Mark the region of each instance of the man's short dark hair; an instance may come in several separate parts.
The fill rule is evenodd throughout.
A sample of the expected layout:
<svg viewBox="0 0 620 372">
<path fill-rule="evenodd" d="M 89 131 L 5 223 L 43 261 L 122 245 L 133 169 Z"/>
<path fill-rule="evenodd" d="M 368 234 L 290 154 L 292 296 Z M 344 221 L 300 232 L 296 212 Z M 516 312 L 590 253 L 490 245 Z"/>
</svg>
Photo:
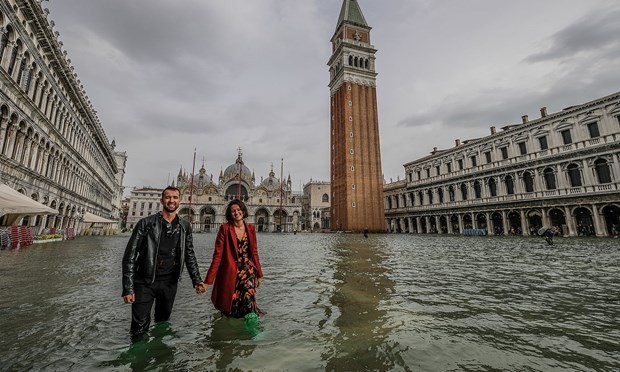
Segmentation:
<svg viewBox="0 0 620 372">
<path fill-rule="evenodd" d="M 172 186 L 168 186 L 162 191 L 161 198 L 163 199 L 167 190 L 171 190 L 176 191 L 180 194 L 178 195 L 181 196 L 181 192 L 179 188 Z"/>
<path fill-rule="evenodd" d="M 246 206 L 242 201 L 238 199 L 233 199 L 228 205 L 225 213 L 226 219 L 229 223 L 233 223 L 234 221 L 231 210 L 233 205 L 235 205 L 239 206 L 239 207 L 243 213 L 243 217 L 246 218 L 248 217 L 248 211 Z"/>
</svg>

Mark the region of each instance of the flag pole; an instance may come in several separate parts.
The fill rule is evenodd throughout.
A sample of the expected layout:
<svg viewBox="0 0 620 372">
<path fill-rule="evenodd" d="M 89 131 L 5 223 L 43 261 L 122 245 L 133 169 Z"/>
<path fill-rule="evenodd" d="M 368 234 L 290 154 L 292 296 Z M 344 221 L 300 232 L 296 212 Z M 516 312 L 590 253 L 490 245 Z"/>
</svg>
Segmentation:
<svg viewBox="0 0 620 372">
<path fill-rule="evenodd" d="M 283 157 L 281 160 L 281 176 L 280 181 L 281 185 L 280 190 L 280 211 L 279 215 L 280 219 L 280 224 L 281 232 L 284 232 L 284 228 L 282 224 L 282 213 L 283 215 L 282 205 L 284 196 L 283 193 Z"/>
<path fill-rule="evenodd" d="M 193 162 L 191 178 L 190 189 L 189 202 L 188 215 L 188 219 L 191 226 L 192 221 L 190 216 L 192 204 L 193 191 L 194 177 L 195 167 L 196 151 L 196 147 L 194 150 L 193 158 Z"/>
<path fill-rule="evenodd" d="M 238 157 L 239 162 L 238 173 L 238 192 L 237 199 L 240 200 L 241 200 L 241 183 L 242 177 L 241 179 L 242 169 L 242 156 L 241 149 L 242 148 L 238 147 Z"/>
</svg>

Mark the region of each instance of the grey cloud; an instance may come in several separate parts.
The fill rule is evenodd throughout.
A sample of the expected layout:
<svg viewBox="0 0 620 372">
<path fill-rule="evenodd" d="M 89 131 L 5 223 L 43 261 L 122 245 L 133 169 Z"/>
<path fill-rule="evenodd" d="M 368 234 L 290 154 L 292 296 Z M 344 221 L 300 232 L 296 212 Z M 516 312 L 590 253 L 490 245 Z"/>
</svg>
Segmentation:
<svg viewBox="0 0 620 372">
<path fill-rule="evenodd" d="M 612 58 L 618 58 L 620 55 L 619 49 L 620 43 L 620 21 L 620 10 L 616 9 L 599 9 L 585 16 L 576 22 L 554 34 L 551 38 L 551 46 L 546 50 L 529 56 L 524 60 L 527 62 L 538 62 L 569 58 L 574 57 L 577 53 L 592 51 L 602 52 Z"/>
</svg>

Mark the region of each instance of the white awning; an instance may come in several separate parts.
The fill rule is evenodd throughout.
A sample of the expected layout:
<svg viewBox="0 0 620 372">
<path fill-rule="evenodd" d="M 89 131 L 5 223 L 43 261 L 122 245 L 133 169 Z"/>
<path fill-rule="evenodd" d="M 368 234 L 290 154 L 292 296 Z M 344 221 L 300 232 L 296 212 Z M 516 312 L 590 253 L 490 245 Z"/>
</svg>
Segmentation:
<svg viewBox="0 0 620 372">
<path fill-rule="evenodd" d="M 83 221 L 86 223 L 117 223 L 117 221 L 109 220 L 105 218 L 96 215 L 89 212 L 85 212 L 84 215 Z"/>
<path fill-rule="evenodd" d="M 58 214 L 58 211 L 36 201 L 27 196 L 22 194 L 5 184 L 0 184 L 0 216 L 7 214 L 12 214 L 24 216 L 29 215 L 49 215 Z"/>
</svg>

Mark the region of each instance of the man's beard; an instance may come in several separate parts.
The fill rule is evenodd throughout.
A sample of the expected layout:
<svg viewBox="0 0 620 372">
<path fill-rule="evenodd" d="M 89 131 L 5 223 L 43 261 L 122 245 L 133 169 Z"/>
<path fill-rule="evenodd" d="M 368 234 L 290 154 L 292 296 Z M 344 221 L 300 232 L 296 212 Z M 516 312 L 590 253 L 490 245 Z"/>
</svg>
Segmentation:
<svg viewBox="0 0 620 372">
<path fill-rule="evenodd" d="M 170 209 L 168 206 L 164 205 L 163 207 L 166 212 L 171 213 L 175 212 L 178 208 L 178 206 L 173 209 Z"/>
</svg>

